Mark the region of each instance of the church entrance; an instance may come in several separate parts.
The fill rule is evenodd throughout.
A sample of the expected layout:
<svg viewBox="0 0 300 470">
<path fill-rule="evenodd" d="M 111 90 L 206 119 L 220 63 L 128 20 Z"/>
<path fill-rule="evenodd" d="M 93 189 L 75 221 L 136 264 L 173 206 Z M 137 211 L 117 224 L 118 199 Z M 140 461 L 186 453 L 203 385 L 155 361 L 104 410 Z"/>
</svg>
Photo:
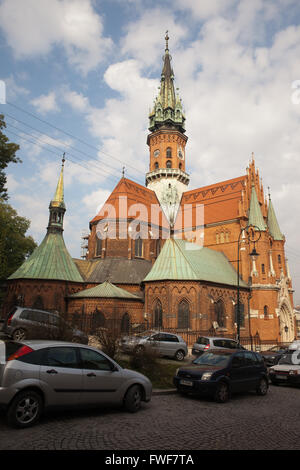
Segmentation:
<svg viewBox="0 0 300 470">
<path fill-rule="evenodd" d="M 280 330 L 281 342 L 291 342 L 294 340 L 295 336 L 295 332 L 292 312 L 290 308 L 284 303 L 281 307 L 280 310 L 279 318 L 280 322 Z"/>
</svg>

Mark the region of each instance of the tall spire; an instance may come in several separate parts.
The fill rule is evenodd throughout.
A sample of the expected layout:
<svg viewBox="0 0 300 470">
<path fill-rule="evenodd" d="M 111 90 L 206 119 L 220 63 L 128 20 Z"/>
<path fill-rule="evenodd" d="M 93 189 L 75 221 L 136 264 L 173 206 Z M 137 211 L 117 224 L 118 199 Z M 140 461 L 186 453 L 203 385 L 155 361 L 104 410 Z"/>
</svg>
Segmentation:
<svg viewBox="0 0 300 470">
<path fill-rule="evenodd" d="M 267 223 L 269 231 L 274 240 L 284 240 L 284 237 L 281 232 L 280 229 L 275 212 L 271 199 L 270 192 L 269 195 L 269 202 L 267 219 Z"/>
<path fill-rule="evenodd" d="M 62 161 L 62 165 L 60 174 L 55 193 L 53 198 L 51 202 L 52 206 L 56 206 L 65 207 L 64 200 L 64 177 L 63 179 L 64 173 L 65 153 L 63 155 Z"/>
<path fill-rule="evenodd" d="M 266 226 L 262 213 L 259 202 L 257 196 L 255 186 L 253 182 L 252 184 L 251 197 L 250 201 L 249 216 L 248 224 L 251 225 L 256 226 L 260 231 L 264 231 L 266 230 Z"/>
<path fill-rule="evenodd" d="M 165 40 L 165 53 L 163 57 L 163 66 L 161 74 L 161 78 L 159 92 L 155 100 L 153 108 L 149 115 L 149 130 L 154 131 L 162 127 L 166 128 L 171 127 L 175 128 L 184 133 L 185 131 L 184 126 L 185 118 L 181 101 L 178 95 L 176 96 L 174 84 L 174 73 L 171 64 L 172 57 L 169 52 L 169 38 L 168 31 L 166 31 Z"/>
<path fill-rule="evenodd" d="M 64 174 L 65 152 L 62 159 L 62 165 L 59 178 L 54 196 L 50 203 L 49 208 L 49 221 L 47 229 L 47 233 L 63 233 L 63 220 L 66 209 L 64 201 Z"/>
</svg>

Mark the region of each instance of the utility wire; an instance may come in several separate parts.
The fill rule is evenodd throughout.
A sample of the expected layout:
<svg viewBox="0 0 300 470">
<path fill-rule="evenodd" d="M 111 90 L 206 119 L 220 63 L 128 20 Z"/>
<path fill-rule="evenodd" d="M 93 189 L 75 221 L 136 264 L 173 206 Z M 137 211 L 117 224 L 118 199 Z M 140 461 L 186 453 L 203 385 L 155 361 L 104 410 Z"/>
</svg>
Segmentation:
<svg viewBox="0 0 300 470">
<path fill-rule="evenodd" d="M 61 143 L 61 147 L 59 147 L 55 145 L 48 142 L 46 142 L 36 136 L 33 135 L 15 126 L 10 123 L 7 123 L 10 129 L 10 127 L 12 127 L 20 132 L 24 133 L 28 135 L 34 139 L 34 142 L 30 141 L 32 143 L 37 146 L 44 148 L 46 144 L 47 145 L 54 148 L 55 149 L 59 150 L 61 154 L 61 152 L 63 148 L 63 143 Z M 95 166 L 96 170 L 99 170 L 99 174 L 101 173 L 100 172 L 108 174 L 110 178 L 118 179 L 118 177 L 113 175 L 112 174 L 112 173 L 108 171 L 104 168 L 100 167 L 99 168 Z M 87 162 L 86 160 L 74 155 L 73 154 L 68 152 L 68 156 L 69 155 L 73 156 L 73 158 L 77 159 L 87 164 L 89 164 L 89 166 L 94 166 Z M 19 134 L 14 134 L 21 138 L 24 138 Z M 56 140 L 54 139 L 53 139 L 49 136 L 52 140 Z"/>
<path fill-rule="evenodd" d="M 52 124 L 42 119 L 30 112 L 14 104 L 7 101 L 6 104 L 7 104 L 27 114 L 45 124 L 53 128 L 58 131 L 63 133 L 89 147 L 99 152 L 108 157 L 118 161 L 121 164 L 131 168 L 135 171 L 136 171 L 144 175 L 144 173 L 136 168 L 130 165 L 116 157 L 104 152 L 99 148 L 90 144 L 68 132 L 63 130 Z"/>
<path fill-rule="evenodd" d="M 30 139 L 29 139 L 14 132 L 9 129 L 6 131 L 18 137 L 23 140 L 31 143 L 35 145 L 40 145 L 38 144 Z M 93 174 L 95 174 L 95 172 L 95 171 L 90 170 L 89 167 L 86 166 L 72 159 L 68 153 L 68 161 L 69 161 L 82 167 L 88 171 Z M 60 148 L 60 153 L 55 152 L 47 148 L 45 148 L 45 150 L 55 155 L 56 156 L 61 156 L 61 150 Z M 118 179 L 118 177 L 115 177 L 111 175 L 108 176 L 111 178 Z M 102 177 L 104 175 L 99 172 L 96 172 L 98 174 Z"/>
<path fill-rule="evenodd" d="M 110 165 L 106 162 L 102 163 L 97 159 L 95 157 L 91 156 L 67 143 L 63 142 L 36 128 L 30 125 L 7 113 L 6 112 L 6 116 L 26 126 L 42 135 L 47 137 L 53 141 L 57 142 L 60 144 L 60 148 L 67 147 L 89 158 L 95 162 L 103 172 L 109 173 L 107 171 L 103 169 L 103 165 L 110 168 L 114 171 L 114 173 L 118 171 L 118 169 Z M 7 122 L 7 124 L 29 135 L 34 138 L 36 138 L 36 137 L 20 128 L 15 126 L 9 122 Z M 44 142 L 45 144 L 50 145 L 57 148 L 56 146 L 47 142 Z M 130 175 L 131 180 L 135 180 L 135 178 L 134 178 Z M 76 159 L 75 155 L 74 156 Z"/>
</svg>

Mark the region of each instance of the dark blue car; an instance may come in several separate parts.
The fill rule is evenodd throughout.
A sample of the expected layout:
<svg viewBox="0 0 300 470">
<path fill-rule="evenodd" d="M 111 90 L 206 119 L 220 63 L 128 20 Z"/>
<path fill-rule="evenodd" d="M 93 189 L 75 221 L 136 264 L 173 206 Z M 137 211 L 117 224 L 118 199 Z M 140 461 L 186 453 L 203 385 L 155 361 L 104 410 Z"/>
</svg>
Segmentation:
<svg viewBox="0 0 300 470">
<path fill-rule="evenodd" d="M 174 383 L 179 392 L 183 394 L 188 394 L 190 393 L 213 397 L 218 402 L 223 403 L 227 401 L 233 393 L 254 390 L 260 395 L 266 395 L 268 388 L 268 380 L 267 369 L 261 355 L 254 352 L 243 350 L 227 350 L 213 350 L 204 353 L 196 359 L 189 365 L 178 369 L 174 378 Z"/>
</svg>

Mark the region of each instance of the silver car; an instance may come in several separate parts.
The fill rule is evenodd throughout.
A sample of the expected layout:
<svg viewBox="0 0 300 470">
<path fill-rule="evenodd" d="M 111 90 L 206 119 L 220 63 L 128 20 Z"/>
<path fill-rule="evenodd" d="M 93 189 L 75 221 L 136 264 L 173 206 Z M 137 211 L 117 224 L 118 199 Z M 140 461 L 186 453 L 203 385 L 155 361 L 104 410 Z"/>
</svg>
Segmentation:
<svg viewBox="0 0 300 470">
<path fill-rule="evenodd" d="M 225 348 L 226 349 L 245 349 L 235 340 L 229 338 L 217 337 L 211 337 L 199 336 L 197 340 L 193 345 L 192 349 L 192 353 L 194 356 L 198 356 L 202 354 L 208 350 L 215 349 Z"/>
<path fill-rule="evenodd" d="M 88 336 L 80 330 L 73 328 L 58 314 L 42 310 L 25 307 L 15 307 L 9 314 L 2 327 L 3 332 L 14 340 L 19 341 L 30 339 L 49 339 L 73 341 L 76 342 L 86 344 L 88 343 Z"/>
<path fill-rule="evenodd" d="M 174 358 L 181 362 L 188 353 L 187 344 L 180 335 L 163 332 L 157 332 L 155 333 L 147 334 L 144 336 L 134 336 L 124 337 L 121 341 L 121 350 L 126 353 L 139 352 L 149 349 L 154 351 L 159 355 Z"/>
<path fill-rule="evenodd" d="M 148 378 L 135 371 L 124 369 L 101 351 L 91 347 L 75 343 L 31 340 L 22 342 L 6 341 L 0 341 L 0 406 L 6 409 L 9 424 L 15 427 L 25 428 L 34 424 L 38 421 L 42 412 L 52 407 L 86 406 L 107 404 L 124 405 L 128 411 L 135 412 L 140 409 L 142 401 L 149 402 L 152 394 L 152 385 Z"/>
</svg>

